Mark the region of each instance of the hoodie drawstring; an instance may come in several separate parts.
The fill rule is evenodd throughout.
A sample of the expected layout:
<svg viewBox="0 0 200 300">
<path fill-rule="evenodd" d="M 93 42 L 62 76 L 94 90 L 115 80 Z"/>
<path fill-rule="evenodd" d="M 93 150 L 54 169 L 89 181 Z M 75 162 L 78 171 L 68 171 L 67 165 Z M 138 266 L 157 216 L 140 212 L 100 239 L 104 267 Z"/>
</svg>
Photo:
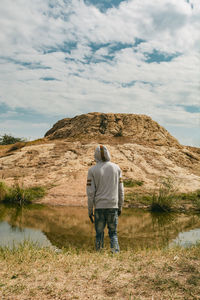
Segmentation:
<svg viewBox="0 0 200 300">
<path fill-rule="evenodd" d="M 105 158 L 103 145 L 100 145 L 101 158 L 103 162 L 104 161 L 105 163 L 106 159 Z"/>
</svg>

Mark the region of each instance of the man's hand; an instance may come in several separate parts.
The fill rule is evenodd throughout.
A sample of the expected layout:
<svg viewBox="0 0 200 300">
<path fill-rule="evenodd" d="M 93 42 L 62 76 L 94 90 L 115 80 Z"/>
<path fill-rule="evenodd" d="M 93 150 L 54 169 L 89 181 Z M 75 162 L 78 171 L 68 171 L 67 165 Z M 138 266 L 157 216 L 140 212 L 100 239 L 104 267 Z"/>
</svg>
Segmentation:
<svg viewBox="0 0 200 300">
<path fill-rule="evenodd" d="M 122 208 L 120 208 L 122 207 L 118 208 L 118 216 L 120 216 L 122 211 Z"/>
<path fill-rule="evenodd" d="M 93 209 L 89 209 L 88 214 L 90 219 L 93 224 L 94 222 L 94 218 L 93 220 L 94 214 L 93 213 Z"/>
<path fill-rule="evenodd" d="M 88 215 L 90 216 L 89 217 L 92 223 L 94 223 L 94 221 L 93 217 L 94 217 L 93 213 Z"/>
</svg>

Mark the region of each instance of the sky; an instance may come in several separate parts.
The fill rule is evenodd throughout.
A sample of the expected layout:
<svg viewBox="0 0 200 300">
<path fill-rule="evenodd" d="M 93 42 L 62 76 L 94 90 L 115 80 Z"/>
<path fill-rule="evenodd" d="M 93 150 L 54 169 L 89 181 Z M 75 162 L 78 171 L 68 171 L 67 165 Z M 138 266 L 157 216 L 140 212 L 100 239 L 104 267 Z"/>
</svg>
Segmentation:
<svg viewBox="0 0 200 300">
<path fill-rule="evenodd" d="M 184 145 L 200 147 L 200 0 L 71 0 L 0 0 L 0 135 L 7 134 L 32 140 L 43 137 L 47 130 L 51 128 L 54 123 L 61 119 L 91 112 L 146 114 L 165 128 Z"/>
</svg>

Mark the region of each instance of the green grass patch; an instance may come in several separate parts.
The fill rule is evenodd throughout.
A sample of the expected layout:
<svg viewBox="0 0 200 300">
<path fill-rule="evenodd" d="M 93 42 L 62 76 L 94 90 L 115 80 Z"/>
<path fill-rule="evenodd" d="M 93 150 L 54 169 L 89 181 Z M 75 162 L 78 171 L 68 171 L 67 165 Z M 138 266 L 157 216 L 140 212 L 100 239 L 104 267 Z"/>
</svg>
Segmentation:
<svg viewBox="0 0 200 300">
<path fill-rule="evenodd" d="M 5 198 L 8 192 L 8 188 L 4 182 L 0 182 L 0 201 L 3 201 Z"/>
<path fill-rule="evenodd" d="M 143 181 L 136 180 L 132 179 L 125 179 L 123 180 L 124 186 L 125 187 L 131 187 L 142 186 L 143 185 Z"/>
<path fill-rule="evenodd" d="M 45 188 L 43 187 L 37 186 L 29 187 L 25 188 L 24 186 L 19 184 L 18 182 L 13 184 L 10 188 L 4 182 L 0 182 L 0 201 L 4 203 L 17 204 L 21 205 L 28 204 L 32 203 L 32 202 L 45 196 L 46 192 Z"/>
<path fill-rule="evenodd" d="M 185 207 L 189 207 L 193 210 L 200 211 L 200 190 L 192 192 L 186 193 L 178 193 L 175 187 L 173 178 L 165 177 L 161 177 L 158 184 L 158 188 L 150 193 L 139 191 L 129 191 L 125 196 L 125 203 L 128 203 L 129 207 L 133 206 L 133 207 L 141 204 L 147 206 L 151 211 L 156 212 L 168 212 L 177 210 L 181 209 L 185 209 Z M 130 187 L 134 186 L 134 182 L 132 180 L 128 179 L 125 184 L 126 187 Z"/>
<path fill-rule="evenodd" d="M 166 193 L 165 190 L 160 190 L 151 194 L 140 194 L 136 192 L 129 192 L 125 194 L 125 203 L 128 203 L 129 206 L 136 206 L 140 204 L 147 206 L 148 206 L 151 211 L 166 212 L 174 211 L 179 210 L 180 207 L 183 207 L 189 205 L 192 209 L 196 211 L 200 211 L 200 190 L 188 193 Z"/>
<path fill-rule="evenodd" d="M 198 191 L 187 193 L 182 193 L 176 196 L 178 201 L 180 202 L 193 203 L 194 207 L 195 205 L 196 210 L 200 211 L 200 190 L 196 190 Z"/>
</svg>

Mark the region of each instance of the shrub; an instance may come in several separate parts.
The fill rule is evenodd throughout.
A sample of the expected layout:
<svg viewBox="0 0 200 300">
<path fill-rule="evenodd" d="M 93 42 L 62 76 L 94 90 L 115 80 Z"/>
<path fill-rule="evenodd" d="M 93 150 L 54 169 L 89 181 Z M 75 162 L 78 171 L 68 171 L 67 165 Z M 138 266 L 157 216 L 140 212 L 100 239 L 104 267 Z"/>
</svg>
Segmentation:
<svg viewBox="0 0 200 300">
<path fill-rule="evenodd" d="M 27 188 L 26 191 L 26 196 L 28 196 L 30 201 L 31 201 L 44 197 L 46 193 L 45 189 L 43 187 L 35 186 L 33 187 Z"/>
<path fill-rule="evenodd" d="M 175 199 L 172 195 L 168 195 L 160 194 L 160 192 L 157 196 L 155 193 L 152 197 L 150 208 L 151 211 L 158 212 L 170 212 L 175 201 Z"/>
<path fill-rule="evenodd" d="M 15 183 L 13 187 L 8 189 L 10 190 L 8 192 L 5 196 L 3 202 L 10 203 L 14 203 L 22 205 L 22 204 L 26 203 L 30 203 L 29 198 L 28 200 L 26 196 L 25 198 L 25 190 L 17 183 Z"/>
<path fill-rule="evenodd" d="M 35 186 L 35 187 L 24 188 L 23 185 L 21 187 L 18 182 L 13 185 L 12 187 L 7 187 L 4 182 L 0 182 L 0 200 L 5 203 L 16 204 L 22 205 L 31 203 L 35 200 L 36 200 L 45 196 L 46 192 L 44 188 Z"/>
<path fill-rule="evenodd" d="M 159 185 L 159 189 L 158 192 L 153 194 L 150 207 L 151 211 L 162 211 L 169 212 L 172 208 L 173 204 L 174 205 L 176 197 L 175 196 L 175 191 L 173 179 L 169 178 L 162 178 Z"/>
<path fill-rule="evenodd" d="M 20 138 L 16 138 L 10 135 L 4 134 L 4 135 L 0 137 L 0 145 L 5 145 L 14 144 L 20 142 L 25 142 L 25 139 Z"/>
</svg>

